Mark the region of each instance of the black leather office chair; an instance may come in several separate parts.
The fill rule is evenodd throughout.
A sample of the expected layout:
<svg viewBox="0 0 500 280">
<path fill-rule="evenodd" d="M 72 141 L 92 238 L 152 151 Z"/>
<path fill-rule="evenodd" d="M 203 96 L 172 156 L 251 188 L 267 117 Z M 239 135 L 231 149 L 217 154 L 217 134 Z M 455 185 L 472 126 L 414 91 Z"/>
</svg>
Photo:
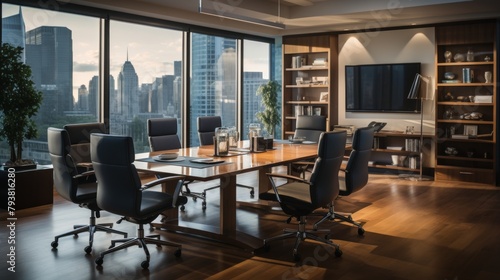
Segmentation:
<svg viewBox="0 0 500 280">
<path fill-rule="evenodd" d="M 198 117 L 197 121 L 198 129 L 198 133 L 200 145 L 214 145 L 213 138 L 215 135 L 215 129 L 222 126 L 221 116 L 201 116 L 203 117 Z M 241 187 L 246 188 L 250 190 L 250 194 L 253 199 L 255 192 L 253 187 L 239 184 L 237 184 L 237 187 Z M 202 195 L 206 198 L 206 192 L 213 189 L 220 188 L 220 186 L 215 186 L 203 190 Z"/>
<path fill-rule="evenodd" d="M 105 255 L 134 245 L 142 247 L 146 255 L 146 260 L 140 264 L 145 269 L 149 267 L 150 256 L 146 244 L 166 245 L 177 247 L 175 254 L 178 258 L 181 254 L 181 245 L 161 240 L 159 235 L 145 236 L 143 225 L 152 222 L 165 210 L 174 208 L 187 202 L 186 198 L 179 195 L 183 182 L 183 177 L 177 176 L 161 178 L 142 185 L 136 169 L 133 163 L 135 159 L 133 142 L 132 137 L 102 134 L 91 134 L 91 156 L 92 162 L 98 182 L 97 201 L 98 206 L 104 210 L 118 215 L 122 215 L 125 220 L 139 225 L 137 237 L 113 240 L 109 249 L 101 253 L 95 261 L 96 265 L 101 266 Z M 148 191 L 147 189 L 170 180 L 178 180 L 173 194 L 156 191 Z M 115 243 L 124 243 L 116 247 Z"/>
<path fill-rule="evenodd" d="M 91 169 L 90 146 L 90 135 L 93 133 L 107 133 L 106 128 L 104 123 L 99 123 L 82 123 L 68 124 L 64 125 L 63 129 L 67 131 L 69 136 L 71 145 L 71 149 L 70 154 L 77 165 L 81 168 Z"/>
<path fill-rule="evenodd" d="M 95 231 L 103 231 L 109 233 L 113 233 L 120 234 L 126 237 L 127 233 L 112 229 L 113 223 L 96 224 L 96 218 L 99 218 L 101 209 L 96 204 L 97 185 L 93 172 L 79 173 L 75 162 L 70 154 L 71 147 L 68 133 L 65 129 L 52 128 L 48 128 L 47 132 L 48 140 L 48 147 L 53 167 L 53 171 L 54 187 L 61 197 L 91 211 L 89 225 L 74 225 L 74 230 L 55 236 L 55 240 L 51 244 L 52 248 L 57 248 L 59 238 L 84 232 L 89 232 L 89 245 L 83 249 L 88 255 L 92 250 L 93 239 Z"/>
<path fill-rule="evenodd" d="M 339 192 L 339 186 L 338 175 L 340 167 L 345 151 L 346 135 L 346 131 L 333 131 L 323 133 L 319 140 L 318 149 L 318 153 L 311 176 L 309 181 L 295 176 L 280 174 L 268 174 L 272 185 L 272 190 L 265 193 L 260 194 L 260 198 L 268 200 L 272 200 L 270 197 L 274 196 L 279 203 L 284 213 L 296 218 L 299 222 L 298 226 L 298 230 L 289 229 L 285 229 L 283 234 L 270 238 L 264 240 L 265 247 L 269 249 L 269 242 L 276 240 L 296 237 L 296 242 L 293 251 L 293 256 L 295 260 L 299 260 L 298 248 L 301 241 L 309 238 L 335 247 L 335 256 L 341 256 L 342 252 L 337 244 L 333 243 L 329 238 L 330 230 L 306 230 L 306 217 L 312 214 L 316 209 L 327 207 L 337 196 Z M 278 186 L 275 181 L 276 178 L 287 179 L 288 183 Z M 327 237 L 325 238 L 319 236 L 320 234 Z"/>
<path fill-rule="evenodd" d="M 296 120 L 296 129 L 294 133 L 294 138 L 302 138 L 306 141 L 318 142 L 321 134 L 326 131 L 326 116 L 317 116 L 299 115 Z M 314 161 L 300 161 L 298 162 L 294 162 L 291 166 L 292 170 L 292 174 L 300 174 L 304 180 L 305 179 L 305 175 L 308 170 L 314 165 Z"/>
<path fill-rule="evenodd" d="M 147 122 L 148 135 L 149 143 L 151 151 L 169 150 L 181 148 L 181 143 L 177 134 L 177 118 L 155 118 L 153 119 L 148 119 Z M 192 192 L 189 187 L 188 184 L 193 181 L 184 181 L 184 190 L 181 191 L 182 196 L 191 197 L 195 202 L 198 198 L 202 200 L 202 210 L 205 211 L 206 209 L 206 201 L 205 197 L 202 193 L 196 192 Z M 183 211 L 185 210 L 185 206 L 183 205 L 179 208 Z M 157 175 L 157 179 L 162 176 Z"/>
<path fill-rule="evenodd" d="M 352 150 L 344 170 L 341 169 L 341 176 L 339 176 L 339 196 L 347 196 L 362 189 L 367 184 L 369 176 L 368 169 L 368 164 L 373 144 L 374 131 L 373 127 L 366 127 L 362 128 L 358 128 L 353 135 L 352 146 Z M 358 234 L 363 235 L 365 231 L 360 223 L 357 222 L 352 219 L 352 214 L 350 213 L 334 212 L 333 202 L 329 207 L 328 213 L 320 220 L 314 224 L 314 228 L 317 228 L 319 224 L 327 220 L 331 220 L 338 219 L 352 224 L 358 227 Z"/>
</svg>

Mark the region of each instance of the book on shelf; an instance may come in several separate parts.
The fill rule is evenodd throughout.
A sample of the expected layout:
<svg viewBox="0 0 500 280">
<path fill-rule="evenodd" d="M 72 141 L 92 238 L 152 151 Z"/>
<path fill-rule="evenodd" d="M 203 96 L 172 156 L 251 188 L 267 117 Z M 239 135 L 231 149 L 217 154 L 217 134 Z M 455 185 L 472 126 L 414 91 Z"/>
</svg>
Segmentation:
<svg viewBox="0 0 500 280">
<path fill-rule="evenodd" d="M 450 137 L 453 139 L 468 139 L 471 137 L 468 135 L 454 134 Z"/>
<path fill-rule="evenodd" d="M 442 80 L 442 83 L 459 83 L 462 81 L 458 80 Z"/>
</svg>

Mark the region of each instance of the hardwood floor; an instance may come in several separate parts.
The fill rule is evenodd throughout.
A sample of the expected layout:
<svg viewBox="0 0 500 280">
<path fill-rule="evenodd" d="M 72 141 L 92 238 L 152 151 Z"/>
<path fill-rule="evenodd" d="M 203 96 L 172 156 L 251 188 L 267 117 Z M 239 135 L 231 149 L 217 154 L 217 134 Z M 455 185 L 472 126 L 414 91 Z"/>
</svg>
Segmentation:
<svg viewBox="0 0 500 280">
<path fill-rule="evenodd" d="M 164 231 L 157 231 L 163 239 L 181 243 L 183 247 L 181 259 L 174 257 L 174 248 L 156 248 L 150 245 L 151 260 L 149 270 L 143 270 L 139 264 L 145 259 L 142 249 L 133 247 L 107 255 L 102 268 L 96 268 L 94 260 L 98 253 L 109 246 L 111 240 L 122 236 L 96 232 L 93 252 L 86 256 L 83 250 L 88 241 L 88 233 L 80 234 L 78 238 L 68 237 L 60 238 L 58 250 L 52 250 L 50 244 L 56 234 L 71 230 L 73 224 L 87 223 L 90 212 L 55 196 L 54 205 L 37 207 L 16 212 L 15 247 L 16 264 L 14 273 L 8 271 L 9 237 L 5 211 L 0 212 L 2 223 L 0 247 L 3 258 L 0 267 L 0 279 L 247 279 L 463 279 L 500 279 L 500 187 L 460 183 L 415 182 L 402 180 L 393 175 L 371 175 L 369 184 L 362 190 L 350 196 L 337 199 L 336 206 L 337 211 L 352 212 L 354 219 L 363 222 L 366 232 L 364 237 L 358 236 L 356 227 L 334 222 L 326 222 L 321 228 L 331 228 L 333 242 L 339 243 L 343 252 L 343 257 L 335 257 L 332 250 L 313 242 L 304 242 L 299 249 L 303 258 L 298 263 L 293 262 L 291 251 L 295 240 L 278 241 L 271 244 L 271 250 L 251 252 L 202 238 Z M 248 207 L 239 207 L 237 215 L 238 229 L 262 238 L 279 234 L 284 227 L 296 227 L 295 220 L 290 225 L 284 222 L 286 218 L 277 211 L 266 211 Z M 180 215 L 182 221 L 210 223 L 218 219 L 218 190 L 207 192 L 208 207 L 204 215 L 201 210 L 201 202 L 189 200 L 186 211 Z M 127 231 L 131 237 L 136 235 L 136 225 L 126 222 L 115 224 L 114 229 Z M 119 217 L 103 211 L 98 222 L 115 222 Z M 251 200 L 247 189 L 238 189 L 239 200 Z M 191 186 L 195 190 L 205 189 L 206 185 Z M 248 182 L 254 179 L 251 174 L 244 178 Z M 310 224 L 317 219 L 311 217 Z"/>
</svg>

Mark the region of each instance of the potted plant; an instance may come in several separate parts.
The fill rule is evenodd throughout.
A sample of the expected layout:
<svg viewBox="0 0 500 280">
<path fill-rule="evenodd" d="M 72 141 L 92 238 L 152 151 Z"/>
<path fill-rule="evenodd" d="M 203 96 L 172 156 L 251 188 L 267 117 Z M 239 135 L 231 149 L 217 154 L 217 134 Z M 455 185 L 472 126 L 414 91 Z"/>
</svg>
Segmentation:
<svg viewBox="0 0 500 280">
<path fill-rule="evenodd" d="M 261 104 L 264 110 L 256 113 L 257 119 L 263 124 L 264 128 L 269 134 L 269 139 L 274 137 L 276 125 L 280 123 L 281 119 L 280 112 L 278 105 L 278 92 L 280 91 L 281 87 L 279 83 L 271 79 L 269 82 L 260 86 L 257 91 L 257 95 L 261 95 Z"/>
<path fill-rule="evenodd" d="M 22 47 L 15 47 L 7 43 L 3 43 L 1 50 L 1 81 L 0 106 L 0 139 L 6 139 L 10 149 L 10 159 L 3 165 L 19 169 L 25 166 L 35 166 L 33 160 L 27 160 L 22 158 L 22 144 L 24 139 L 32 139 L 37 137 L 37 126 L 32 118 L 36 115 L 40 107 L 42 100 L 42 93 L 36 89 L 34 82 L 31 79 L 31 68 L 21 60 L 23 49 Z"/>
</svg>

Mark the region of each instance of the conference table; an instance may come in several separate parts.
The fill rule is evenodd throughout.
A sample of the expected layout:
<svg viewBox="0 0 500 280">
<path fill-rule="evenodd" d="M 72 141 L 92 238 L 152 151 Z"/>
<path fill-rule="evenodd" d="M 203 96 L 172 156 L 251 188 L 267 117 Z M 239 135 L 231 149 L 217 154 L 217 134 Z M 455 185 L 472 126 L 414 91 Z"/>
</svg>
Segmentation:
<svg viewBox="0 0 500 280">
<path fill-rule="evenodd" d="M 273 149 L 262 152 L 248 152 L 249 141 L 239 141 L 237 150 L 230 150 L 228 156 L 220 157 L 215 157 L 213 145 L 177 149 L 136 154 L 134 164 L 138 171 L 147 172 L 163 175 L 178 175 L 185 176 L 186 180 L 206 181 L 215 180 L 220 180 L 220 204 L 219 225 L 202 225 L 191 223 L 180 225 L 178 217 L 179 213 L 176 208 L 164 213 L 164 217 L 161 222 L 152 224 L 157 228 L 203 236 L 247 249 L 256 249 L 263 245 L 262 240 L 246 233 L 237 231 L 236 211 L 237 207 L 236 194 L 236 175 L 253 171 L 258 171 L 258 182 L 254 182 L 260 193 L 267 192 L 271 187 L 266 174 L 270 172 L 273 166 L 288 165 L 293 162 L 314 158 L 317 154 L 317 143 L 292 143 L 286 140 L 275 140 Z M 158 161 L 157 155 L 177 152 L 178 159 L 170 161 Z M 164 191 L 172 191 L 174 185 L 164 185 Z M 213 162 L 192 162 L 202 159 L 213 159 Z"/>
</svg>

